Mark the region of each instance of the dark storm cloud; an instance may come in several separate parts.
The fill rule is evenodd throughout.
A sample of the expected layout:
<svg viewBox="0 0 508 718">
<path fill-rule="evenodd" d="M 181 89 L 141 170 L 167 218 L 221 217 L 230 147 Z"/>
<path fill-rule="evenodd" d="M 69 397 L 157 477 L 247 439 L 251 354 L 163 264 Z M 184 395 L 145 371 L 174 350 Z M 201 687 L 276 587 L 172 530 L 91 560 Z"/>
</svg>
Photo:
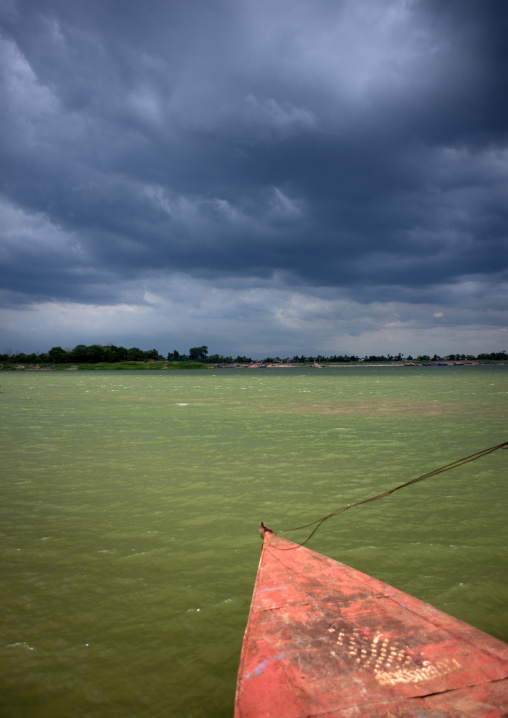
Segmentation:
<svg viewBox="0 0 508 718">
<path fill-rule="evenodd" d="M 1 5 L 0 66 L 2 102 L 0 149 L 3 218 L 1 282 L 11 302 L 54 300 L 105 303 L 123 300 L 126 283 L 183 274 L 210 281 L 244 278 L 312 289 L 331 288 L 358 301 L 428 301 L 429 293 L 452 302 L 447 287 L 474 280 L 506 281 L 508 77 L 508 4 L 494 0 L 417 0 L 320 2 L 228 0 L 142 3 L 134 0 L 54 0 L 48 3 L 26 0 L 8 0 Z"/>
</svg>

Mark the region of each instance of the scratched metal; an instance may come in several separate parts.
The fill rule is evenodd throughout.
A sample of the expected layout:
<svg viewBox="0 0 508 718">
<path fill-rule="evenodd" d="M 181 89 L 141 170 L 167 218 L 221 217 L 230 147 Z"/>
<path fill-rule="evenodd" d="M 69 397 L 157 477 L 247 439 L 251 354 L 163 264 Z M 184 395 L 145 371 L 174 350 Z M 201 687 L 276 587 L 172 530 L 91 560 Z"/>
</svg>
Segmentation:
<svg viewBox="0 0 508 718">
<path fill-rule="evenodd" d="M 380 581 L 268 532 L 265 537 L 239 669 L 235 718 L 302 718 L 313 715 L 325 716 L 421 716 L 424 709 L 435 711 L 432 715 L 455 715 L 470 718 L 501 718 L 508 705 L 508 645 Z"/>
</svg>

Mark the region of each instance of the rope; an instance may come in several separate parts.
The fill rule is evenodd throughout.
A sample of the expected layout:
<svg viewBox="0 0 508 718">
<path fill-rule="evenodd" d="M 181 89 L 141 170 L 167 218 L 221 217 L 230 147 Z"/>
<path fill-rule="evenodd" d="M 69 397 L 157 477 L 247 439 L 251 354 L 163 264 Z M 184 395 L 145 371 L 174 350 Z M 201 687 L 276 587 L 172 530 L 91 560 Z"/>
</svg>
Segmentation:
<svg viewBox="0 0 508 718">
<path fill-rule="evenodd" d="M 444 472 L 453 469 L 471 462 L 483 457 L 499 449 L 508 449 L 508 441 L 503 443 L 493 446 L 452 462 L 393 488 L 385 492 L 358 502 L 341 507 L 329 514 L 321 518 L 298 527 L 283 530 L 273 533 L 278 534 L 286 533 L 299 530 L 313 526 L 315 527 L 305 541 L 299 545 L 303 546 L 308 542 L 325 521 L 354 507 L 374 501 L 388 496 L 396 491 Z"/>
</svg>

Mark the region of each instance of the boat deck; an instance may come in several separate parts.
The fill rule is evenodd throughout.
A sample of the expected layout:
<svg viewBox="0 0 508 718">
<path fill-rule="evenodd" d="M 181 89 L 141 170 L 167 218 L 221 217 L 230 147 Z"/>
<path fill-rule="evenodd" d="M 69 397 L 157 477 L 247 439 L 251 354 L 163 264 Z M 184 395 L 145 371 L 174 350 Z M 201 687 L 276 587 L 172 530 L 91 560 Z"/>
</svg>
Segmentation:
<svg viewBox="0 0 508 718">
<path fill-rule="evenodd" d="M 458 716 L 465 718 L 484 716 L 494 718 L 508 715 L 508 645 L 457 619 L 364 573 L 279 537 L 267 530 L 265 538 L 245 636 L 238 679 L 235 718 L 257 718 L 271 716 L 279 718 L 381 716 Z"/>
</svg>

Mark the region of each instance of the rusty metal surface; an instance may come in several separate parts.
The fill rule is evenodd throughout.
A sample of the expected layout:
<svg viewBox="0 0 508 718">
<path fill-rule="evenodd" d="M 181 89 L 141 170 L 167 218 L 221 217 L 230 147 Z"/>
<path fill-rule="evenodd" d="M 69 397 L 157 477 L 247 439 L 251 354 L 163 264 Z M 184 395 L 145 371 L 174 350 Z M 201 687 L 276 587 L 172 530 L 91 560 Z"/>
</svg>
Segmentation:
<svg viewBox="0 0 508 718">
<path fill-rule="evenodd" d="M 499 717 L 508 715 L 508 645 L 368 575 L 267 532 L 265 538 L 242 653 L 238 678 L 235 718 L 301 718 L 308 716 L 351 718 L 359 716 L 424 716 Z"/>
</svg>

